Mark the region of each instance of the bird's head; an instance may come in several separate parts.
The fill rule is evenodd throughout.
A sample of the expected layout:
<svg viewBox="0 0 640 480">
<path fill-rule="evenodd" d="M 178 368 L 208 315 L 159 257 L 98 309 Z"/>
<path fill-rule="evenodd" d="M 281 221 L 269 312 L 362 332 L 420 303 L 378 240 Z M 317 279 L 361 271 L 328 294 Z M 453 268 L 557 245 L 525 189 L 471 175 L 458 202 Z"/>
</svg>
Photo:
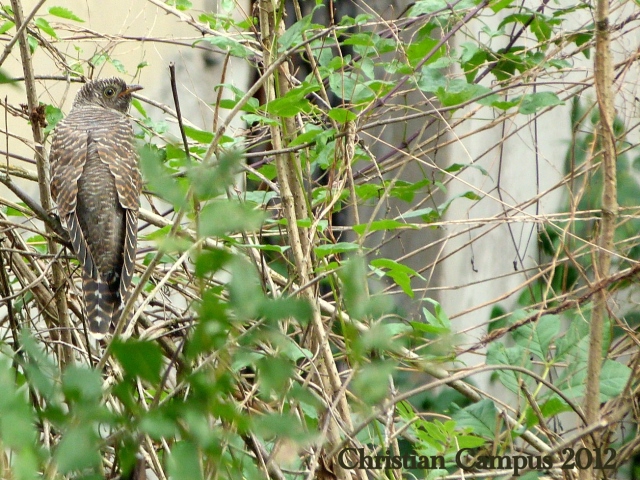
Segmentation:
<svg viewBox="0 0 640 480">
<path fill-rule="evenodd" d="M 96 80 L 86 83 L 77 94 L 74 101 L 74 106 L 91 105 L 101 106 L 105 108 L 111 108 L 124 113 L 128 111 L 131 100 L 131 93 L 142 89 L 143 87 L 139 85 L 127 85 L 123 79 L 116 77 Z"/>
</svg>

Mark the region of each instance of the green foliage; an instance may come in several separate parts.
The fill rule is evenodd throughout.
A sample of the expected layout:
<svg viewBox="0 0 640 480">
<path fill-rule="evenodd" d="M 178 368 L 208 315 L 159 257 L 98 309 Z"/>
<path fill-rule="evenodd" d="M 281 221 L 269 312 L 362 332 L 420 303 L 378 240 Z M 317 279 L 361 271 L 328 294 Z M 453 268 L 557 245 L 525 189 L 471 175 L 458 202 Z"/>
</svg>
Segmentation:
<svg viewBox="0 0 640 480">
<path fill-rule="evenodd" d="M 334 19 L 322 1 L 289 13 L 280 1 L 265 15 L 234 15 L 234 1 L 222 0 L 216 12 L 195 12 L 190 0 L 167 0 L 165 10 L 194 32 L 190 45 L 224 60 L 226 82 L 208 87 L 217 94 L 214 126 L 199 124 L 198 112 L 183 111 L 182 123 L 138 99 L 132 101 L 145 193 L 134 284 L 145 282 L 133 308 L 142 310 L 130 332 L 97 345 L 82 338 L 77 300 L 77 264 L 62 251 L 53 256 L 49 250 L 51 234 L 32 222 L 6 227 L 26 242 L 5 241 L 2 257 L 8 278 L 0 281 L 10 327 L 0 347 L 0 443 L 10 459 L 11 478 L 126 478 L 144 449 L 147 466 L 172 479 L 330 478 L 339 467 L 329 453 L 342 446 L 444 458 L 444 467 L 401 473 L 423 479 L 457 474 L 456 452 L 516 454 L 532 436 L 549 445 L 565 438 L 561 426 L 547 439 L 548 422 L 559 422 L 561 414 L 574 414 L 583 398 L 588 356 L 588 303 L 561 305 L 566 296 L 589 283 L 591 261 L 584 252 L 593 243 L 596 220 L 580 223 L 569 234 L 549 221 L 540 232 L 540 252 L 554 262 L 521 293 L 513 313 L 494 305 L 487 341 L 477 337 L 470 349 L 486 346 L 486 366 L 500 395 L 488 395 L 474 385 L 477 371 L 468 368 L 456 335 L 467 327 L 432 296 L 450 287 L 437 284 L 441 257 L 446 257 L 439 233 L 451 227 L 452 205 L 470 211 L 486 198 L 511 204 L 485 185 L 501 182 L 470 156 L 444 162 L 440 151 L 461 133 L 456 128 L 468 119 L 478 123 L 477 131 L 512 120 L 527 122 L 571 100 L 574 140 L 566 159 L 567 171 L 599 163 L 598 117 L 556 85 L 578 56 L 590 56 L 594 25 L 574 30 L 569 15 L 588 4 L 532 10 L 513 1 L 417 0 L 397 20 L 383 20 L 373 11 Z M 105 66 L 130 79 L 149 64 L 141 58 L 134 72 L 115 48 L 82 48 L 66 34 L 84 20 L 65 7 L 53 6 L 30 24 L 28 42 L 33 53 L 60 48 L 58 75 L 84 76 Z M 634 378 L 632 369 L 608 353 L 629 326 L 610 321 L 604 331 L 601 401 L 617 400 Z M 632 208 L 640 197 L 636 177 L 640 156 L 626 146 L 624 121 L 617 119 L 619 201 Z M 640 251 L 632 240 L 640 225 L 631 215 L 616 232 L 618 268 L 633 263 Z M 261 93 L 250 98 L 234 83 L 229 66 L 239 59 L 259 68 Z M 573 183 L 579 211 L 598 210 L 603 181 L 601 171 L 590 168 L 587 195 Z M 59 105 L 44 105 L 47 136 L 64 116 Z M 30 220 L 27 204 L 6 203 L 6 219 Z M 225 131 L 222 117 L 233 109 L 249 128 Z M 68 326 L 58 317 L 58 300 L 67 298 L 72 312 Z M 0 35 L 16 34 L 10 7 L 2 7 L 7 14 Z M 62 284 L 48 270 L 59 263 L 68 277 Z M 391 241 L 401 245 L 402 253 L 393 256 L 386 247 Z M 368 474 L 396 479 L 391 469 Z M 400 135 L 386 137 L 393 124 L 401 125 Z M 16 267 L 23 258 L 33 277 Z M 0 72 L 0 83 L 12 82 L 10 75 Z M 14 256 L 23 243 L 29 254 Z M 557 314 L 539 313 L 560 305 Z M 142 274 L 159 257 L 155 270 Z M 324 13 L 334 22 L 321 25 Z M 275 25 L 259 25 L 267 16 Z"/>
<path fill-rule="evenodd" d="M 57 6 L 53 6 L 48 9 L 49 14 L 63 19 L 67 19 L 72 20 L 78 22 L 84 22 L 84 20 L 75 15 L 72 11 L 64 7 Z"/>
</svg>

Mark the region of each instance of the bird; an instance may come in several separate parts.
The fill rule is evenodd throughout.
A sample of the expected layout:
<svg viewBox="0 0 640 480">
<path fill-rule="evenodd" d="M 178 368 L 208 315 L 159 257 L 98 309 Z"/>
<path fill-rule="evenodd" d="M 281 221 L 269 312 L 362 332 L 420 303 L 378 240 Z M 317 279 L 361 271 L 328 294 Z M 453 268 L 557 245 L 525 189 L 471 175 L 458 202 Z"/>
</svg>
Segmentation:
<svg viewBox="0 0 640 480">
<path fill-rule="evenodd" d="M 81 266 L 85 316 L 88 330 L 94 338 L 102 339 L 119 319 L 126 302 L 135 267 L 139 204 L 142 183 L 133 129 L 127 116 L 133 93 L 143 88 L 139 85 L 129 85 L 121 78 L 113 77 L 86 82 L 76 95 L 70 112 L 54 129 L 50 153 L 51 195 L 56 204 L 61 222 L 69 235 L 74 252 Z"/>
</svg>

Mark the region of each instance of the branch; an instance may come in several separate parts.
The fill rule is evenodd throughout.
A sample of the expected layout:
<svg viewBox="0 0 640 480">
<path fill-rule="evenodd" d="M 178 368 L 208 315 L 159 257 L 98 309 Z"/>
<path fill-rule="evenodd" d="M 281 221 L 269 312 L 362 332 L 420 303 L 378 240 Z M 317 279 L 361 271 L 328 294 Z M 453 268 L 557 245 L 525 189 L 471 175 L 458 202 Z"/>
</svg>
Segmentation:
<svg viewBox="0 0 640 480">
<path fill-rule="evenodd" d="M 17 31 L 22 33 L 17 34 L 18 39 L 27 95 L 27 101 L 31 119 L 31 124 L 35 147 L 38 181 L 41 205 L 45 211 L 52 211 L 52 204 L 50 189 L 49 166 L 45 153 L 43 132 L 40 123 L 35 115 L 39 104 L 36 92 L 34 74 L 30 50 L 28 44 L 25 29 L 21 28 L 29 22 L 23 21 L 22 7 L 19 0 L 10 0 L 14 16 L 14 21 Z M 65 365 L 71 363 L 73 359 L 71 328 L 66 297 L 66 279 L 60 264 L 55 260 L 52 266 L 53 288 L 57 313 L 57 322 L 61 332 L 61 353 L 60 364 Z M 49 252 L 55 256 L 58 251 L 57 244 L 53 239 L 47 238 Z"/>
<path fill-rule="evenodd" d="M 612 64 L 609 28 L 609 0 L 598 0 L 596 4 L 595 21 L 596 50 L 594 63 L 596 92 L 600 118 L 599 135 L 602 146 L 603 170 L 602 215 L 596 260 L 594 265 L 595 277 L 597 281 L 608 277 L 611 264 L 611 252 L 615 249 L 614 236 L 618 211 L 617 195 L 616 142 L 613 126 L 614 116 L 613 70 Z M 587 382 L 584 403 L 584 408 L 588 424 L 595 424 L 600 418 L 600 376 L 602 363 L 603 331 L 609 293 L 605 288 L 597 292 L 591 318 L 589 352 L 587 370 Z M 590 468 L 579 471 L 579 479 L 584 480 L 592 479 L 601 474 Z M 587 447 L 594 448 L 599 445 L 591 444 L 587 440 Z"/>
</svg>

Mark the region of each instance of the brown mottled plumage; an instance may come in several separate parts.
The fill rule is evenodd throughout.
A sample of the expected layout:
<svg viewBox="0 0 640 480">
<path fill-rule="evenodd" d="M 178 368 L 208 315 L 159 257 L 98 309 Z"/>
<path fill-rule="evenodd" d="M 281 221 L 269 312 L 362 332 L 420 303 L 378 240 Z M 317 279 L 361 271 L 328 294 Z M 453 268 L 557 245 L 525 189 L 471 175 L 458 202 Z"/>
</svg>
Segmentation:
<svg viewBox="0 0 640 480">
<path fill-rule="evenodd" d="M 56 202 L 62 223 L 69 232 L 74 250 L 82 266 L 84 303 L 89 332 L 101 339 L 108 331 L 111 323 L 118 321 L 134 273 L 138 214 L 141 183 L 132 127 L 126 115 L 131 101 L 131 93 L 142 88 L 136 85 L 127 85 L 121 78 L 110 78 L 90 82 L 84 85 L 75 98 L 71 112 L 56 126 L 50 155 L 52 196 Z"/>
</svg>

